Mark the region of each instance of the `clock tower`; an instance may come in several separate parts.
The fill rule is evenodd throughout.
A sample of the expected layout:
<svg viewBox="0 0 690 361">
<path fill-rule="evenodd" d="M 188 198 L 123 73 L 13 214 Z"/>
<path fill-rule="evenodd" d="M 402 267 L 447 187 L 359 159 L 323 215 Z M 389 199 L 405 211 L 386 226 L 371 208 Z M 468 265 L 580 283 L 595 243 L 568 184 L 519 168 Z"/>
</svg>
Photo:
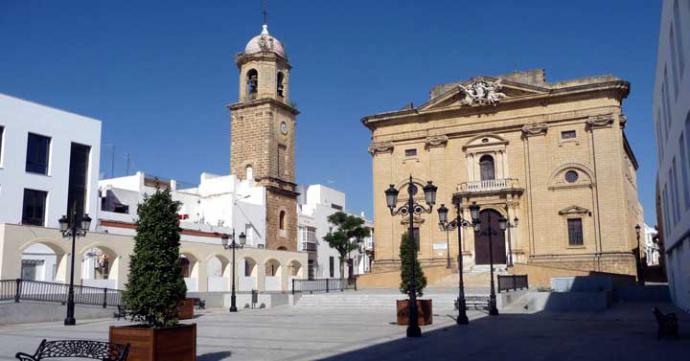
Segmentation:
<svg viewBox="0 0 690 361">
<path fill-rule="evenodd" d="M 299 113 L 289 102 L 289 76 L 291 68 L 283 45 L 268 32 L 268 26 L 264 24 L 261 33 L 250 40 L 242 53 L 238 54 L 235 60 L 239 70 L 239 101 L 229 106 L 231 113 L 231 173 L 242 179 L 254 179 L 257 184 L 266 188 L 266 248 L 273 249 L 297 251 L 297 196 L 295 180 L 295 159 L 294 154 L 296 117 Z"/>
</svg>

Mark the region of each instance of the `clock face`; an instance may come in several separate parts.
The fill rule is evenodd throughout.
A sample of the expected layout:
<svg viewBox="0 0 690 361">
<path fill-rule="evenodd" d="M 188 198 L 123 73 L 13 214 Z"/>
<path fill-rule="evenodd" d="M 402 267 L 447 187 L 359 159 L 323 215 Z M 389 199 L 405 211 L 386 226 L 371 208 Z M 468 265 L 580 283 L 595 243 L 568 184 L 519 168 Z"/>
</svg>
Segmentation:
<svg viewBox="0 0 690 361">
<path fill-rule="evenodd" d="M 282 123 L 281 121 L 280 127 L 281 133 L 285 135 L 288 133 L 288 128 L 287 123 L 283 121 Z"/>
</svg>

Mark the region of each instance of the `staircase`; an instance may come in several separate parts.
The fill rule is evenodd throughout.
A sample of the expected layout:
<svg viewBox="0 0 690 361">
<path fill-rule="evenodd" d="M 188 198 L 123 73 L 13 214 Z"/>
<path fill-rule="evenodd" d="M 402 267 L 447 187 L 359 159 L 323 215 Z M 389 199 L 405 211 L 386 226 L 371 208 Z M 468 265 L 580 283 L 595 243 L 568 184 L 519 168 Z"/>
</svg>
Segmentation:
<svg viewBox="0 0 690 361">
<path fill-rule="evenodd" d="M 300 309 L 319 310 L 346 310 L 361 311 L 365 310 L 374 311 L 395 312 L 396 308 L 396 300 L 406 299 L 408 296 L 392 291 L 384 293 L 368 293 L 363 291 L 335 293 L 309 294 L 303 294 L 293 307 Z M 457 293 L 453 292 L 445 292 L 441 293 L 425 293 L 421 299 L 431 299 L 434 310 L 444 311 L 453 310 L 455 307 L 455 302 L 457 298 Z M 488 299 L 488 295 L 474 294 L 466 296 L 466 304 L 469 309 L 482 309 L 487 305 Z"/>
<path fill-rule="evenodd" d="M 466 270 L 463 274 L 463 280 L 466 288 L 484 288 L 488 289 L 490 286 L 490 271 L 488 265 L 481 265 L 477 266 L 473 266 L 471 270 Z M 430 284 L 429 287 L 444 288 L 457 288 L 459 281 L 459 275 L 457 271 L 441 279 L 440 281 Z M 505 266 L 501 265 L 502 266 L 495 266 L 494 273 L 495 280 L 498 275 L 505 275 L 509 274 Z"/>
</svg>

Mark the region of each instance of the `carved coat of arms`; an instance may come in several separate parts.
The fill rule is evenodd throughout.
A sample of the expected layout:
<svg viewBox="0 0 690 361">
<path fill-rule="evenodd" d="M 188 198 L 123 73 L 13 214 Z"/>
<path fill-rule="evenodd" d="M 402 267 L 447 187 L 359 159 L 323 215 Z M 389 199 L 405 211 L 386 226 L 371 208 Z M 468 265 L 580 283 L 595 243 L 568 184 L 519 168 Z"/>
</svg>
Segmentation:
<svg viewBox="0 0 690 361">
<path fill-rule="evenodd" d="M 467 87 L 461 84 L 458 85 L 464 97 L 462 100 L 462 104 L 469 105 L 494 105 L 508 96 L 500 91 L 502 88 L 501 79 L 496 80 L 498 81 L 493 82 L 482 80 L 476 81 L 472 83 Z"/>
</svg>

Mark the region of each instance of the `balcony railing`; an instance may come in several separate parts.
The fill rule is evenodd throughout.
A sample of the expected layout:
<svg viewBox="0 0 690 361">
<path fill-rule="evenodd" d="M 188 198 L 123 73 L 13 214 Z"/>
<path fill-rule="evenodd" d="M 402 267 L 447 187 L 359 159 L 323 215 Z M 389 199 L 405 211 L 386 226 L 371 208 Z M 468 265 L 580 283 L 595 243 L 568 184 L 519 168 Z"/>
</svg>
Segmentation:
<svg viewBox="0 0 690 361">
<path fill-rule="evenodd" d="M 317 244 L 312 242 L 302 242 L 302 245 L 301 250 L 303 251 L 312 252 L 316 252 L 317 250 Z"/>
<path fill-rule="evenodd" d="M 484 192 L 499 191 L 503 190 L 508 189 L 518 188 L 518 183 L 517 179 L 509 178 L 504 179 L 497 179 L 476 181 L 466 182 L 460 183 L 458 187 L 458 191 L 467 193 L 478 192 Z"/>
</svg>

